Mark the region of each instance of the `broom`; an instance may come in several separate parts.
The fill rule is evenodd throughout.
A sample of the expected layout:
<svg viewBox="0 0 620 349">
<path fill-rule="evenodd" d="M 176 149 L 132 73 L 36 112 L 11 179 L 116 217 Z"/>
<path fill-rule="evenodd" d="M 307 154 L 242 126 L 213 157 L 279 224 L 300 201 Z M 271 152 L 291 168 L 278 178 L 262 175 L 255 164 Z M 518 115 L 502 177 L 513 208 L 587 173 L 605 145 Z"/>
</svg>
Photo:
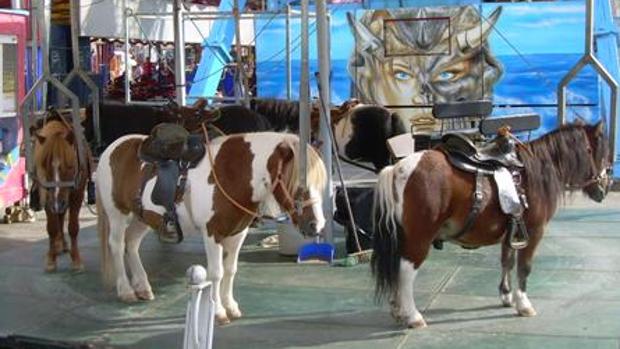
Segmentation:
<svg viewBox="0 0 620 349">
<path fill-rule="evenodd" d="M 331 149 L 333 156 L 336 160 L 336 167 L 340 182 L 344 192 L 345 201 L 350 222 L 350 226 L 353 231 L 353 235 L 357 249 L 357 252 L 352 253 L 338 263 L 338 265 L 345 266 L 353 266 L 359 263 L 364 263 L 369 262 L 372 254 L 372 250 L 362 250 L 358 235 L 358 231 L 353 214 L 347 189 L 344 181 L 337 144 L 331 127 L 327 127 L 329 136 L 331 140 Z M 324 100 L 320 98 L 322 89 L 320 83 L 320 74 L 316 71 L 315 74 L 319 95 L 319 101 L 325 123 L 328 124 L 327 116 L 327 108 Z M 313 245 L 307 245 L 309 251 Z"/>
</svg>

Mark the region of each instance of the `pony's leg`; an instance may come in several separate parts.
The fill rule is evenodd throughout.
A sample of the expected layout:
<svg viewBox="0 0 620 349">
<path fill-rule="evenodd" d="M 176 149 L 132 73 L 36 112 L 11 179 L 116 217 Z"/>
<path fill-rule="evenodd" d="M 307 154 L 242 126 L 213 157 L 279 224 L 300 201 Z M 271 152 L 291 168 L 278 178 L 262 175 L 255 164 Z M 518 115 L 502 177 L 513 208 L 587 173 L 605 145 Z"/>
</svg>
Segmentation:
<svg viewBox="0 0 620 349">
<path fill-rule="evenodd" d="M 423 317 L 415 305 L 413 289 L 415 280 L 418 270 L 415 268 L 413 263 L 401 257 L 400 263 L 399 278 L 398 303 L 398 319 L 411 328 L 422 328 L 427 326 Z"/>
<path fill-rule="evenodd" d="M 499 286 L 499 290 L 500 298 L 504 307 L 509 307 L 514 306 L 513 295 L 511 292 L 512 290 L 511 273 L 514 267 L 515 263 L 515 251 L 510 247 L 508 239 L 509 239 L 508 234 L 506 234 L 502 244 L 501 251 L 501 259 L 502 271 L 501 280 Z"/>
<path fill-rule="evenodd" d="M 148 278 L 140 259 L 139 248 L 144 237 L 148 231 L 148 226 L 141 222 L 135 217 L 130 223 L 126 230 L 126 239 L 127 261 L 130 272 L 132 276 L 131 284 L 137 297 L 142 300 L 153 300 L 154 297 L 150 283 L 148 282 Z"/>
<path fill-rule="evenodd" d="M 530 317 L 536 315 L 537 313 L 528 298 L 526 293 L 527 285 L 527 279 L 531 271 L 534 254 L 540 240 L 543 234 L 544 228 L 540 227 L 530 231 L 530 235 L 527 247 L 518 251 L 517 258 L 517 267 L 518 287 L 514 292 L 515 303 L 517 311 L 520 316 Z"/>
<path fill-rule="evenodd" d="M 227 315 L 229 319 L 236 319 L 241 317 L 242 315 L 238 305 L 233 296 L 233 287 L 234 279 L 237 269 L 238 256 L 242 245 L 247 235 L 248 229 L 247 227 L 245 230 L 233 236 L 228 237 L 222 241 L 224 255 L 223 262 L 224 271 L 220 293 L 223 305 L 226 310 Z"/>
<path fill-rule="evenodd" d="M 69 209 L 69 214 L 68 231 L 70 236 L 71 242 L 71 248 L 70 252 L 72 263 L 72 270 L 78 272 L 83 271 L 84 268 L 81 259 L 79 252 L 77 240 L 79 231 L 79 219 L 80 205 L 72 205 Z"/>
<path fill-rule="evenodd" d="M 220 294 L 221 281 L 224 273 L 223 268 L 223 249 L 222 245 L 216 242 L 213 236 L 208 236 L 206 229 L 202 229 L 203 238 L 207 259 L 207 279 L 212 282 L 213 288 L 213 298 L 215 305 L 215 317 L 217 325 L 223 325 L 229 323 L 230 321 L 222 304 Z"/>
<path fill-rule="evenodd" d="M 120 300 L 124 302 L 134 302 L 138 300 L 133 289 L 130 284 L 125 267 L 124 259 L 126 247 L 125 244 L 125 231 L 128 225 L 126 222 L 127 217 L 118 212 L 109 212 L 108 214 L 110 227 L 110 233 L 108 242 L 114 270 L 114 274 L 116 277 L 116 283 L 117 295 Z"/>
<path fill-rule="evenodd" d="M 57 267 L 57 263 L 58 247 L 59 236 L 62 232 L 58 230 L 59 222 L 59 215 L 50 213 L 46 211 L 47 220 L 46 225 L 47 230 L 49 239 L 49 246 L 48 253 L 46 259 L 45 272 L 54 272 Z"/>
</svg>

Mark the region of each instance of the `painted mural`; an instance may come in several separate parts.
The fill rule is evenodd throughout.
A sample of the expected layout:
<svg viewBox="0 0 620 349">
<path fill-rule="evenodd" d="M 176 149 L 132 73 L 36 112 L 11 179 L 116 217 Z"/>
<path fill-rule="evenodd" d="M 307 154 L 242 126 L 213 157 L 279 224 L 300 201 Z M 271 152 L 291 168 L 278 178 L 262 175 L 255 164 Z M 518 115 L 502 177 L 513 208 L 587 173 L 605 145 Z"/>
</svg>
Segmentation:
<svg viewBox="0 0 620 349">
<path fill-rule="evenodd" d="M 331 6 L 332 101 L 336 104 L 355 96 L 366 102 L 393 106 L 403 118 L 419 129 L 436 127 L 429 108 L 420 108 L 435 102 L 477 99 L 491 99 L 495 106 L 493 114 L 500 115 L 533 112 L 541 114 L 543 125 L 532 136 L 537 137 L 556 127 L 556 85 L 584 53 L 584 1 L 564 1 L 559 2 L 509 3 L 443 7 L 417 7 L 393 9 L 362 9 L 360 5 L 350 4 Z M 286 98 L 285 19 L 271 18 L 256 22 L 256 31 L 261 33 L 257 48 L 257 66 L 258 96 Z M 579 117 L 589 122 L 600 119 L 598 78 L 590 68 L 585 68 L 568 87 L 568 120 Z M 298 99 L 300 62 L 299 37 L 299 20 L 291 20 L 291 45 L 292 99 Z M 318 72 L 314 26 L 311 22 L 310 70 Z M 318 96 L 316 82 L 311 80 L 312 96 Z"/>
<path fill-rule="evenodd" d="M 492 98 L 493 87 L 502 74 L 502 67 L 489 48 L 487 39 L 503 8 L 497 7 L 487 19 L 483 20 L 475 6 L 460 7 L 440 7 L 366 11 L 357 19 L 351 14 L 347 17 L 355 38 L 355 49 L 351 54 L 348 65 L 349 74 L 354 82 L 357 93 L 362 102 L 402 107 L 414 105 L 430 105 L 438 102 L 475 100 Z M 400 109 L 399 115 L 412 123 L 418 129 L 435 128 L 435 122 L 427 108 Z"/>
</svg>

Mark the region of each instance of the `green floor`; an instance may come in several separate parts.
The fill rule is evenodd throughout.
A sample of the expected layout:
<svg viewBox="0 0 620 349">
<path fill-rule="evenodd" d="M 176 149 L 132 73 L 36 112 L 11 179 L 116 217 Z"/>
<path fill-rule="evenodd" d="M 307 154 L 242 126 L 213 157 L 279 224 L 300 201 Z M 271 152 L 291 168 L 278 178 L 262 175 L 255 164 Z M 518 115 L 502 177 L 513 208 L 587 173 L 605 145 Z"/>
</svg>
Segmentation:
<svg viewBox="0 0 620 349">
<path fill-rule="evenodd" d="M 539 314 L 536 318 L 516 318 L 513 310 L 500 307 L 497 292 L 499 277 L 499 246 L 469 251 L 449 245 L 444 251 L 433 251 L 429 260 L 423 267 L 416 282 L 416 299 L 430 327 L 420 330 L 404 330 L 393 322 L 385 308 L 373 304 L 368 265 L 359 265 L 351 268 L 297 265 L 290 260 L 278 256 L 277 251 L 259 249 L 255 244 L 260 234 L 253 235 L 242 252 L 236 288 L 236 296 L 245 314 L 245 318 L 215 330 L 215 348 L 471 348 L 620 348 L 620 195 L 615 192 L 605 206 L 574 205 L 562 210 L 553 221 L 540 249 L 529 284 L 528 293 Z M 182 329 L 187 296 L 184 283 L 184 272 L 190 264 L 205 262 L 201 240 L 195 237 L 178 246 L 162 246 L 152 236 L 144 243 L 142 255 L 156 295 L 156 301 L 128 306 L 117 302 L 112 293 L 102 290 L 98 270 L 98 245 L 93 218 L 86 217 L 79 241 L 87 270 L 80 274 L 69 273 L 67 256 L 63 256 L 59 272 L 50 275 L 43 272 L 44 255 L 47 248 L 42 222 L 14 225 L 0 225 L 0 335 L 18 334 L 72 341 L 88 341 L 111 347 L 152 348 L 180 348 L 182 341 Z"/>
</svg>

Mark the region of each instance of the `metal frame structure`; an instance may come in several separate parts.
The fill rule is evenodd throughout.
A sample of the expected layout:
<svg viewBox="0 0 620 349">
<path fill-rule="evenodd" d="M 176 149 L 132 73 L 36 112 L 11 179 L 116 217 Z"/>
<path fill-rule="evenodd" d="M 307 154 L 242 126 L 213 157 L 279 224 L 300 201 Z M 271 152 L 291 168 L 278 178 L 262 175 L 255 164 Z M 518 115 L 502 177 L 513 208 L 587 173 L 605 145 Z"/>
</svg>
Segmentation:
<svg viewBox="0 0 620 349">
<path fill-rule="evenodd" d="M 79 55 L 79 39 L 78 41 L 80 24 L 79 18 L 80 8 L 80 4 L 78 0 L 70 0 L 70 7 L 71 29 L 71 38 L 72 54 L 73 68 L 65 78 L 62 83 L 68 87 L 71 81 L 76 77 L 82 80 L 87 86 L 90 89 L 92 98 L 93 122 L 95 141 L 95 147 L 98 147 L 101 143 L 100 121 L 99 108 L 99 89 L 92 79 L 90 77 L 82 68 Z"/>
<path fill-rule="evenodd" d="M 160 19 L 164 17 L 173 17 L 173 21 L 175 37 L 175 47 L 184 46 L 184 30 L 186 21 L 204 21 L 235 18 L 236 24 L 235 28 L 236 36 L 240 40 L 240 19 L 252 19 L 269 16 L 271 17 L 281 15 L 286 17 L 286 46 L 287 98 L 291 98 L 292 88 L 291 57 L 290 53 L 291 47 L 291 32 L 290 27 L 291 19 L 303 17 L 301 12 L 292 10 L 288 5 L 285 11 L 265 11 L 258 13 L 243 13 L 235 10 L 235 6 L 232 11 L 185 11 L 182 5 L 178 7 L 177 2 L 181 3 L 181 0 L 172 0 L 174 3 L 173 12 L 160 12 L 134 11 L 124 3 L 124 39 L 125 57 L 129 56 L 129 22 L 132 17 L 136 21 L 141 32 L 146 38 L 147 34 L 139 24 L 140 19 Z M 183 59 L 180 64 L 175 64 L 175 83 L 177 91 L 177 104 L 186 106 L 187 100 L 194 96 L 187 96 L 185 89 L 186 83 L 184 73 L 178 73 L 185 71 L 185 60 Z M 234 101 L 238 104 L 247 103 L 247 94 L 239 96 L 239 90 L 248 91 L 247 78 L 244 73 L 238 80 L 238 84 L 244 87 L 235 89 L 235 97 L 199 96 L 208 100 L 217 101 Z M 164 102 L 155 102 L 133 101 L 131 97 L 130 84 L 131 78 L 131 71 L 125 74 L 125 104 L 158 105 L 164 104 Z M 241 66 L 241 56 L 237 54 L 237 65 Z M 317 17 L 317 15 L 309 12 L 309 18 Z M 180 60 L 177 54 L 175 49 L 175 61 Z M 240 42 L 236 41 L 236 47 L 240 47 Z M 183 101 L 178 97 L 182 94 L 184 96 Z M 183 89 L 181 94 L 178 92 Z"/>
<path fill-rule="evenodd" d="M 611 90 L 610 111 L 609 138 L 612 166 L 617 157 L 616 144 L 617 113 L 618 95 L 618 84 L 612 76 L 594 55 L 594 0 L 586 0 L 586 10 L 585 14 L 586 22 L 585 45 L 585 50 L 584 54 L 576 64 L 562 79 L 558 85 L 557 91 L 558 109 L 558 124 L 561 125 L 566 122 L 566 87 L 570 82 L 586 65 L 590 64 L 605 81 Z"/>
<path fill-rule="evenodd" d="M 37 2 L 38 6 L 34 6 L 35 0 L 33 0 L 31 7 L 30 16 L 33 30 L 32 35 L 34 56 L 36 56 L 36 46 L 34 43 L 37 36 L 37 26 L 40 32 L 42 57 L 43 61 L 43 73 L 36 81 L 26 95 L 20 106 L 20 113 L 23 119 L 24 140 L 26 152 L 26 166 L 28 174 L 32 178 L 36 178 L 33 160 L 33 150 L 30 131 L 30 128 L 41 114 L 45 112 L 45 96 L 48 83 L 59 90 L 62 94 L 69 98 L 71 103 L 72 121 L 72 125 L 74 132 L 82 132 L 79 115 L 79 100 L 77 96 L 60 81 L 51 75 L 50 71 L 49 56 L 49 33 L 48 28 L 50 21 L 51 0 L 40 0 Z M 86 162 L 86 151 L 84 142 L 76 142 L 78 157 L 81 164 Z M 35 97 L 40 87 L 43 92 L 43 110 L 37 112 Z M 66 186 L 64 182 L 57 183 L 46 183 L 51 185 Z"/>
</svg>

